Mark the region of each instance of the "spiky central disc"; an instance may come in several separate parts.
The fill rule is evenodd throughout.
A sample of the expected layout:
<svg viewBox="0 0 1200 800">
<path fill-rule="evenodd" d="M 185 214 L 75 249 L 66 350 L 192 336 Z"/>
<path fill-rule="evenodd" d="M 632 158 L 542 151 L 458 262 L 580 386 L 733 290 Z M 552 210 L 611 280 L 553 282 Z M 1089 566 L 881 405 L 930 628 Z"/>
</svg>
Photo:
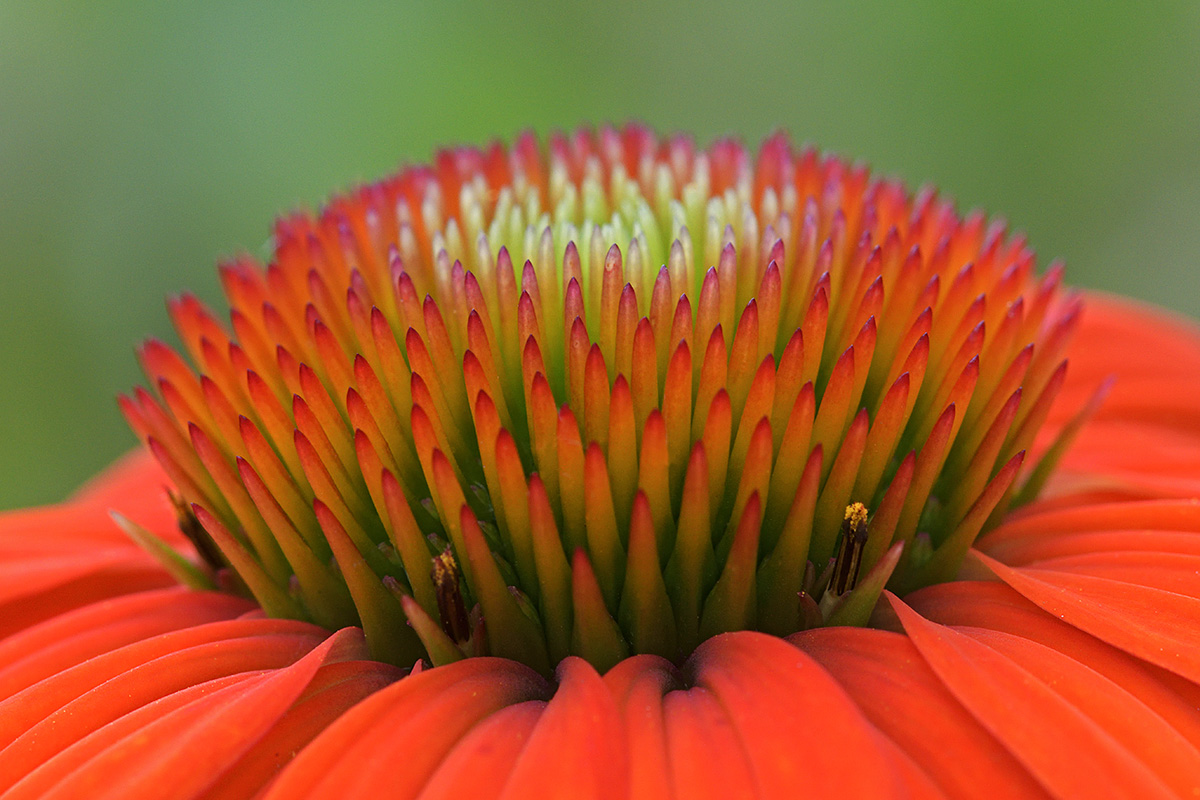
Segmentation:
<svg viewBox="0 0 1200 800">
<path fill-rule="evenodd" d="M 714 633 L 749 628 L 784 634 L 817 624 L 863 623 L 885 582 L 900 589 L 951 578 L 975 535 L 1012 500 L 1017 469 L 1063 377 L 1062 355 L 1078 303 L 1057 297 L 1059 270 L 1038 279 L 1026 244 L 975 214 L 963 219 L 932 191 L 910 196 L 902 186 L 773 137 L 754 159 L 732 141 L 699 152 L 683 137 L 661 141 L 633 126 L 551 138 L 545 156 L 531 136 L 484 151 L 460 149 L 332 202 L 317 220 L 298 215 L 277 224 L 274 259 L 265 270 L 246 258 L 222 267 L 233 333 L 189 296 L 172 303 L 173 316 L 196 371 L 161 343 L 148 342 L 141 357 L 159 396 L 138 390 L 122 407 L 193 509 L 220 558 L 270 614 L 310 618 L 329 627 L 361 623 L 377 656 L 403 664 L 423 655 L 438 663 L 484 652 L 519 659 L 544 671 L 571 652 L 603 668 L 632 651 L 681 658 Z"/>
</svg>

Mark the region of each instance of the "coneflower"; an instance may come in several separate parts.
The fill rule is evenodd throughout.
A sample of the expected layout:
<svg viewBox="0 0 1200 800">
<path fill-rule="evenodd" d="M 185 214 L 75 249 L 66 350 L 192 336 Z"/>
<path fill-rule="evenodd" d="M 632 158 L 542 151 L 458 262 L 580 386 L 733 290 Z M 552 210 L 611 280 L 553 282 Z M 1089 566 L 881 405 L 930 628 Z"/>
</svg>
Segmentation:
<svg viewBox="0 0 1200 800">
<path fill-rule="evenodd" d="M 18 797 L 110 789 L 118 796 L 484 796 L 607 797 L 979 795 L 1182 795 L 1200 790 L 1200 541 L 1197 332 L 1100 299 L 1096 323 L 1081 322 L 1081 295 L 1061 289 L 1061 267 L 1039 272 L 1025 239 L 977 212 L 961 218 L 950 201 L 773 136 L 754 157 L 732 140 L 704 149 L 633 126 L 457 150 L 331 201 L 317 219 L 300 214 L 279 221 L 268 266 L 243 257 L 221 266 L 229 324 L 187 294 L 169 303 L 187 357 L 154 340 L 139 350 L 151 387 L 120 399 L 126 417 L 157 462 L 64 509 L 93 525 L 102 505 L 161 568 L 103 534 L 68 538 L 77 556 L 53 559 L 58 534 L 8 559 L 25 602 L 43 604 L 0 643 L 0 713 L 12 721 L 0 737 L 0 782 Z M 240 618 L 251 600 L 269 619 Z M 191 588 L 161 590 L 167 575 Z M 121 569 L 145 576 L 122 586 Z"/>
<path fill-rule="evenodd" d="M 865 624 L 885 583 L 908 589 L 949 579 L 995 508 L 1011 503 L 1014 477 L 1065 375 L 1064 349 L 1077 317 L 1078 301 L 1059 295 L 1059 269 L 1039 277 L 1025 242 L 978 214 L 963 220 L 931 191 L 911 199 L 897 183 L 869 180 L 866 170 L 771 139 L 756 161 L 731 141 L 700 153 L 682 137 L 661 143 L 640 128 L 552 138 L 546 160 L 530 136 L 506 150 L 444 152 L 436 163 L 333 201 L 320 219 L 290 218 L 276 226 L 276 258 L 265 270 L 244 259 L 221 269 L 234 328 L 230 332 L 191 296 L 171 303 L 174 320 L 199 375 L 158 341 L 143 346 L 140 358 L 159 397 L 140 390 L 122 408 L 181 491 L 185 525 L 215 573 L 227 565 L 267 613 L 331 626 L 362 625 L 375 657 L 401 665 L 491 654 L 521 661 L 546 674 L 569 653 L 605 670 L 633 652 L 681 660 L 712 635 L 746 628 L 782 635 L 822 624 Z M 211 585 L 218 575 L 191 573 L 193 585 Z"/>
</svg>

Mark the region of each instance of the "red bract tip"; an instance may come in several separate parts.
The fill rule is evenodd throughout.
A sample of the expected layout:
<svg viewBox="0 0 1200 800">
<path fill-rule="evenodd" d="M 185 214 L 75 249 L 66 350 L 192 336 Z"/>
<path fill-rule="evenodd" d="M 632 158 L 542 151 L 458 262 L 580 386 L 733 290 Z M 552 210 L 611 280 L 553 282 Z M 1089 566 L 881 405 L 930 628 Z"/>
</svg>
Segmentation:
<svg viewBox="0 0 1200 800">
<path fill-rule="evenodd" d="M 120 406 L 187 500 L 200 505 L 254 593 L 312 619 L 344 619 L 351 604 L 376 653 L 424 653 L 440 664 L 489 651 L 523 659 L 543 672 L 572 652 L 605 666 L 631 651 L 685 658 L 706 636 L 745 627 L 785 633 L 833 619 L 865 620 L 884 583 L 912 585 L 946 576 L 989 520 L 1045 482 L 1044 468 L 1023 483 L 1015 455 L 1031 447 L 1064 378 L 1063 353 L 1078 320 L 1078 303 L 1060 296 L 1060 269 L 1037 278 L 1025 242 L 977 213 L 965 219 L 933 191 L 910 197 L 898 182 L 872 179 L 866 169 L 770 138 L 756 157 L 728 139 L 702 152 L 688 139 L 658 140 L 645 128 L 555 134 L 543 153 L 530 135 L 511 146 L 442 151 L 435 162 L 338 197 L 316 218 L 298 214 L 278 224 L 274 258 L 265 269 L 247 258 L 221 267 L 234 336 L 188 294 L 170 302 L 171 313 L 198 371 L 160 342 L 147 342 L 139 356 L 161 398 L 140 391 Z M 845 586 L 826 600 L 825 562 L 837 552 L 846 508 L 865 508 L 871 534 L 856 552 L 863 570 L 885 563 L 852 602 Z M 447 552 L 461 570 L 461 599 L 480 611 L 452 637 L 444 629 L 428 564 Z M 892 551 L 895 542 L 920 543 L 928 552 Z"/>
</svg>

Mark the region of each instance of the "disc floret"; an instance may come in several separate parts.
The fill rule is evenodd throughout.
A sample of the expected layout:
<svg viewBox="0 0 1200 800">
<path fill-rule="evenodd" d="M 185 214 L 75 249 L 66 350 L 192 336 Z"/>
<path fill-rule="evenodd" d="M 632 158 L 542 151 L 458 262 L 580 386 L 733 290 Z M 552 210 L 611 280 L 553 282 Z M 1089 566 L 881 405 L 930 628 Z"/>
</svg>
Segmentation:
<svg viewBox="0 0 1200 800">
<path fill-rule="evenodd" d="M 484 151 L 460 148 L 332 201 L 317 219 L 298 214 L 277 223 L 273 260 L 264 268 L 246 257 L 221 266 L 230 326 L 188 295 L 170 303 L 190 363 L 159 342 L 147 343 L 140 356 L 157 394 L 139 389 L 121 402 L 128 419 L 165 468 L 204 531 L 201 552 L 272 614 L 310 619 L 327 626 L 362 624 L 376 657 L 404 664 L 426 657 L 436 664 L 487 653 L 515 658 L 545 671 L 572 652 L 603 668 L 634 652 L 683 659 L 706 637 L 741 628 L 784 634 L 821 624 L 864 624 L 885 584 L 901 590 L 952 578 L 975 536 L 1018 495 L 1035 491 L 1049 466 L 1022 471 L 1023 459 L 1064 377 L 1064 348 L 1077 319 L 1078 299 L 1060 292 L 1058 267 L 1039 277 L 1026 241 L 976 213 L 963 218 L 932 190 L 910 196 L 902 185 L 774 136 L 755 158 L 731 140 L 701 151 L 683 136 L 662 140 L 635 126 L 550 137 L 545 154 L 531 135 Z"/>
</svg>

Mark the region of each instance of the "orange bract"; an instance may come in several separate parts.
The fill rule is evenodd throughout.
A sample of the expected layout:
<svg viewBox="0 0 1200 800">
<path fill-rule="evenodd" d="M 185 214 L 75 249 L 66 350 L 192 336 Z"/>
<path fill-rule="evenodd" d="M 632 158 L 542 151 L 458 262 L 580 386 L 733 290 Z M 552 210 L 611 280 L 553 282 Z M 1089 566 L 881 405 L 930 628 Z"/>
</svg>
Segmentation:
<svg viewBox="0 0 1200 800">
<path fill-rule="evenodd" d="M 911 198 L 901 185 L 775 137 L 754 157 L 731 141 L 700 151 L 682 137 L 660 141 L 640 127 L 552 136 L 544 154 L 530 136 L 483 151 L 462 148 L 331 202 L 317 219 L 297 215 L 278 223 L 273 261 L 264 269 L 245 258 L 222 267 L 232 332 L 190 296 L 170 304 L 193 367 L 157 341 L 140 351 L 157 396 L 139 390 L 121 406 L 191 505 L 216 550 L 268 613 L 336 625 L 362 623 L 375 656 L 397 662 L 491 652 L 548 669 L 571 652 L 604 666 L 631 651 L 680 659 L 713 634 L 744 628 L 789 633 L 825 620 L 895 541 L 906 545 L 885 567 L 901 590 L 949 578 L 991 514 L 1011 504 L 1023 458 L 1063 381 L 1063 352 L 1077 319 L 1078 301 L 1058 294 L 1059 269 L 1039 279 L 1024 241 L 976 214 L 962 219 L 930 190 Z M 460 592 L 482 621 L 476 634 L 434 642 L 436 626 L 408 620 L 417 612 L 451 632 L 430 585 L 431 558 L 448 547 L 462 574 Z M 846 507 L 862 502 L 875 516 L 850 580 L 825 588 Z M 838 622 L 864 622 L 887 574 L 866 584 Z M 531 506 L 534 474 L 549 511 Z M 816 616 L 795 598 L 803 592 L 824 609 Z"/>
</svg>

